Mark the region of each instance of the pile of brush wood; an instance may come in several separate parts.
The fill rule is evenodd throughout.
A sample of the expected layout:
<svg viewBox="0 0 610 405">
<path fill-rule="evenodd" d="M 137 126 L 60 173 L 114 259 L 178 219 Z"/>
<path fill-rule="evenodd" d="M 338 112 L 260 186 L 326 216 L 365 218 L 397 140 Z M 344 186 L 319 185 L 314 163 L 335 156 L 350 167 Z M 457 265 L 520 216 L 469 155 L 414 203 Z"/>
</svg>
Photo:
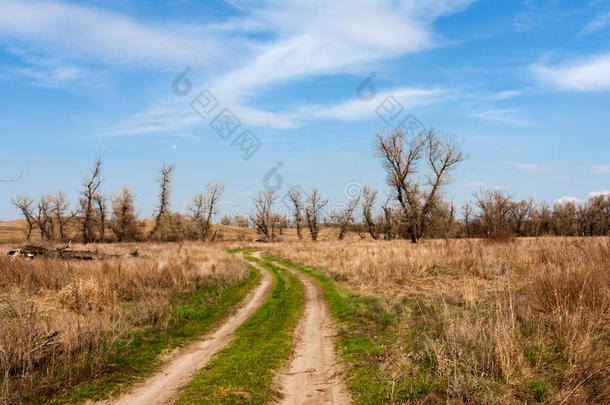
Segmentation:
<svg viewBox="0 0 610 405">
<path fill-rule="evenodd" d="M 48 248 L 43 246 L 28 244 L 18 249 L 11 250 L 7 252 L 7 256 L 18 257 L 23 257 L 33 259 L 36 257 L 43 257 L 63 259 L 82 260 L 99 260 L 111 257 L 121 257 L 121 255 L 109 254 L 105 254 L 97 252 L 93 252 L 88 250 L 76 250 L 70 249 L 70 242 L 67 245 L 55 248 Z M 138 248 L 129 254 L 129 256 L 135 257 L 139 255 Z"/>
</svg>

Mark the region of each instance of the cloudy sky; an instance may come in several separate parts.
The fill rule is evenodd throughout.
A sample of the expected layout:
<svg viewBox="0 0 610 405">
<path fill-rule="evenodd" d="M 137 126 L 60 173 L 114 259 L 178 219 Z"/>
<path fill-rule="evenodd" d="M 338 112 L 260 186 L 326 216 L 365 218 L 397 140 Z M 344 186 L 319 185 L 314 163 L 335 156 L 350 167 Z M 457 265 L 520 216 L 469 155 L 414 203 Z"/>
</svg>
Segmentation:
<svg viewBox="0 0 610 405">
<path fill-rule="evenodd" d="M 289 186 L 316 187 L 339 202 L 350 188 L 364 183 L 385 192 L 384 173 L 373 153 L 373 134 L 401 125 L 422 125 L 460 138 L 468 158 L 457 172 L 446 196 L 460 204 L 481 188 L 505 187 L 516 195 L 552 202 L 586 199 L 591 193 L 610 191 L 610 2 L 453 0 L 335 1 L 188 1 L 44 1 L 0 0 L 0 181 L 21 177 L 17 182 L 0 182 L 0 220 L 17 218 L 9 198 L 22 193 L 36 197 L 62 189 L 75 200 L 81 180 L 99 153 L 104 158 L 104 191 L 110 195 L 126 184 L 135 190 L 142 216 L 150 216 L 156 192 L 155 175 L 163 162 L 176 164 L 173 210 L 184 211 L 194 193 L 203 188 L 205 179 L 226 182 L 225 209 L 234 212 L 245 208 L 255 192 L 267 185 L 284 194 Z"/>
</svg>

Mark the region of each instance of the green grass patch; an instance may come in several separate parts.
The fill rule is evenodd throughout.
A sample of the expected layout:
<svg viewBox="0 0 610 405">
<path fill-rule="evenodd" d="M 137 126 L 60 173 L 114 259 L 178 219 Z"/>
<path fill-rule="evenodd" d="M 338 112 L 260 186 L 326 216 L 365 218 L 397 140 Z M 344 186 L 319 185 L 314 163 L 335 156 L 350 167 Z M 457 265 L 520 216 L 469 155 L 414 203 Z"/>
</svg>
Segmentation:
<svg viewBox="0 0 610 405">
<path fill-rule="evenodd" d="M 172 298 L 172 316 L 167 329 L 163 330 L 149 328 L 132 331 L 129 337 L 115 344 L 109 351 L 109 369 L 105 373 L 90 381 L 81 384 L 68 396 L 56 398 L 25 398 L 26 402 L 58 404 L 77 403 L 87 400 L 99 400 L 114 394 L 137 379 L 153 372 L 161 363 L 159 356 L 163 351 L 170 350 L 180 346 L 207 332 L 217 325 L 230 313 L 230 309 L 240 302 L 246 295 L 260 281 L 260 273 L 252 268 L 247 278 L 236 282 L 215 279 L 203 280 L 194 292 L 178 294 Z"/>
<path fill-rule="evenodd" d="M 275 373 L 290 356 L 293 335 L 301 310 L 303 299 L 303 286 L 295 276 L 283 269 L 264 263 L 260 264 L 272 272 L 275 283 L 269 295 L 261 307 L 243 324 L 238 328 L 232 341 L 212 358 L 204 368 L 198 372 L 183 392 L 177 404 L 203 403 L 208 404 L 263 404 L 278 398 L 279 394 L 273 386 L 273 378 Z M 246 258 L 251 261 L 260 262 L 254 258 Z"/>
<path fill-rule="evenodd" d="M 250 253 L 254 252 L 259 251 L 262 249 L 254 248 L 237 248 L 235 249 L 229 249 L 228 248 L 227 253 L 231 254 L 238 253 Z"/>
</svg>

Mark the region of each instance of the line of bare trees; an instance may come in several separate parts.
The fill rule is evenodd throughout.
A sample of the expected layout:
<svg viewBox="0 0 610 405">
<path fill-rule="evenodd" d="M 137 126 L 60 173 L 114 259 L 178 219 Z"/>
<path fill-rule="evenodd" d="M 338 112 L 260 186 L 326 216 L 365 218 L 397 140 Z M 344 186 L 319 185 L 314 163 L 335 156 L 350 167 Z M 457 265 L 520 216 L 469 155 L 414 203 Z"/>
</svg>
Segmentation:
<svg viewBox="0 0 610 405">
<path fill-rule="evenodd" d="M 252 226 L 264 240 L 277 240 L 287 227 L 294 227 L 299 241 L 307 236 L 314 241 L 319 240 L 322 227 L 337 229 L 331 233 L 341 240 L 350 232 L 377 240 L 406 239 L 416 243 L 422 238 L 475 237 L 504 238 L 518 236 L 560 235 L 571 236 L 609 235 L 610 230 L 610 195 L 598 195 L 581 204 L 569 203 L 550 206 L 545 203 L 538 204 L 531 198 L 518 201 L 508 192 L 500 189 L 482 190 L 473 195 L 474 200 L 456 208 L 452 201 L 446 199 L 446 188 L 456 167 L 464 160 L 464 155 L 455 137 L 438 135 L 432 128 L 414 136 L 409 136 L 401 130 L 376 134 L 375 151 L 386 171 L 386 181 L 389 191 L 385 199 L 378 201 L 379 191 L 366 186 L 340 209 L 333 210 L 315 187 L 309 195 L 303 195 L 296 189 L 291 189 L 287 195 L 291 213 L 287 216 L 278 209 L 278 195 L 272 190 L 260 191 L 253 201 L 253 209 L 248 217 L 223 215 L 221 224 L 243 227 Z M 29 240 L 36 227 L 44 240 L 60 240 L 75 239 L 74 232 L 69 235 L 68 229 L 76 229 L 82 242 L 126 241 L 143 240 L 175 241 L 186 239 L 208 241 L 223 237 L 211 225 L 218 213 L 218 206 L 225 189 L 224 184 L 207 182 L 205 190 L 196 194 L 184 215 L 171 211 L 171 194 L 175 168 L 171 165 L 162 165 L 157 180 L 159 191 L 151 230 L 145 234 L 145 222 L 138 219 L 133 191 L 127 187 L 109 197 L 103 194 L 102 159 L 97 158 L 88 176 L 82 182 L 77 208 L 72 210 L 64 192 L 42 196 L 38 201 L 26 196 L 15 197 L 11 201 L 27 221 L 26 235 Z"/>
<path fill-rule="evenodd" d="M 186 218 L 180 214 L 171 212 L 171 188 L 174 171 L 174 165 L 162 165 L 157 181 L 159 186 L 158 202 L 153 214 L 154 222 L 153 228 L 145 235 L 146 222 L 139 219 L 135 204 L 135 195 L 131 188 L 125 186 L 121 191 L 109 197 L 102 192 L 103 179 L 102 175 L 103 161 L 98 156 L 89 174 L 82 182 L 78 200 L 78 207 L 73 210 L 64 192 L 60 191 L 54 195 L 42 195 L 37 202 L 33 198 L 23 195 L 14 197 L 11 201 L 26 220 L 26 239 L 31 240 L 33 229 L 38 229 L 41 239 L 49 241 L 64 241 L 73 240 L 85 243 L 112 241 L 122 242 L 148 240 L 168 241 L 189 239 L 208 240 L 216 238 L 216 233 L 211 233 L 211 221 L 216 214 L 219 201 L 226 187 L 222 184 L 208 182 L 206 190 L 197 194 L 188 209 L 189 213 Z"/>
</svg>

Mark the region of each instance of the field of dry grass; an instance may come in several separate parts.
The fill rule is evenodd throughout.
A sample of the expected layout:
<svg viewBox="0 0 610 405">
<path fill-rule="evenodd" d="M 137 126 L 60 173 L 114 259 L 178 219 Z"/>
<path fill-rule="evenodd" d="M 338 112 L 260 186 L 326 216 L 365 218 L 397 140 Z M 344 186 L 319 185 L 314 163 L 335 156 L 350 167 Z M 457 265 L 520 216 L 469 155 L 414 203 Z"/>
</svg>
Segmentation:
<svg viewBox="0 0 610 405">
<path fill-rule="evenodd" d="M 38 258 L 34 260 L 0 255 L 0 401 L 14 401 L 27 395 L 32 398 L 69 387 L 108 370 L 108 353 L 116 342 L 127 339 L 133 331 L 151 328 L 162 330 L 171 322 L 171 299 L 178 294 L 191 295 L 201 284 L 210 286 L 245 279 L 249 273 L 247 266 L 237 259 L 228 255 L 221 247 L 206 247 L 196 243 L 169 244 L 139 244 L 139 258 L 126 255 L 137 245 L 87 245 L 87 249 L 126 256 L 88 262 Z"/>
<path fill-rule="evenodd" d="M 324 242 L 299 244 L 284 243 L 267 246 L 273 254 L 322 269 L 334 279 L 351 288 L 381 297 L 387 311 L 396 315 L 392 341 L 376 359 L 396 383 L 402 380 L 418 381 L 421 395 L 413 397 L 424 402 L 508 403 L 530 401 L 561 403 L 610 403 L 610 240 L 606 238 L 532 238 L 503 243 L 492 243 L 481 240 L 426 241 L 416 245 L 403 241 Z"/>
</svg>

